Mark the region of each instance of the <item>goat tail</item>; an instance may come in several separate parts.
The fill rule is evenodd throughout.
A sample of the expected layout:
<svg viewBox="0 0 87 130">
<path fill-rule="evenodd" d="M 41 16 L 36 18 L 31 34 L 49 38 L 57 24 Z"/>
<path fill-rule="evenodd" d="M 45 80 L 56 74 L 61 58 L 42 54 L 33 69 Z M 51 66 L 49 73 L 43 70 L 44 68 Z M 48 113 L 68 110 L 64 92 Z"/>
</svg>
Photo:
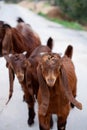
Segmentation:
<svg viewBox="0 0 87 130">
<path fill-rule="evenodd" d="M 17 20 L 18 23 L 24 22 L 24 20 L 20 17 L 18 17 Z"/>
<path fill-rule="evenodd" d="M 53 47 L 53 40 L 50 36 L 49 39 L 47 41 L 47 45 L 52 51 Z"/>
</svg>

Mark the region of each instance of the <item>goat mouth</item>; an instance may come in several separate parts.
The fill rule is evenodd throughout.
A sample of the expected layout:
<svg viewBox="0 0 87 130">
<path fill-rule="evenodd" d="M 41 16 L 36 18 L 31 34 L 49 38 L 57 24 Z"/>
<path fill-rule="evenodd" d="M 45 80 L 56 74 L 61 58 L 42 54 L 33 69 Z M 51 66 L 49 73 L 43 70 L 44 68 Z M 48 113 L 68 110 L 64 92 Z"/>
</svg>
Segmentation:
<svg viewBox="0 0 87 130">
<path fill-rule="evenodd" d="M 51 79 L 50 80 L 46 80 L 47 84 L 49 87 L 53 87 L 55 83 L 55 80 Z"/>
</svg>

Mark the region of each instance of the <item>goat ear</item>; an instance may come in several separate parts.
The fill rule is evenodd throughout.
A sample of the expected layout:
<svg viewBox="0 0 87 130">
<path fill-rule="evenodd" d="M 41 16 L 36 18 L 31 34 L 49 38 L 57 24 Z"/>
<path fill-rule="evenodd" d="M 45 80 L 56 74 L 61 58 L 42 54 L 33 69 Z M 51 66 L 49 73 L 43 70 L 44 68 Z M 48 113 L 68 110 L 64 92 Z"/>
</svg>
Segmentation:
<svg viewBox="0 0 87 130">
<path fill-rule="evenodd" d="M 66 72 L 64 66 L 62 64 L 61 69 L 61 82 L 63 87 L 64 85 L 63 89 L 64 88 L 66 95 L 69 101 L 73 104 L 79 109 L 81 110 L 82 108 L 82 104 L 75 99 L 70 88 L 69 83 L 68 85 L 68 80 Z"/>
<path fill-rule="evenodd" d="M 6 106 L 12 97 L 13 91 L 13 84 L 15 77 L 13 69 L 12 70 L 11 66 L 9 66 L 9 82 L 10 86 L 9 91 L 9 97 L 7 103 L 6 101 Z"/>
<path fill-rule="evenodd" d="M 11 68 L 13 68 L 11 64 L 11 54 L 10 56 L 8 55 L 4 55 L 4 57 L 6 61 L 6 66 L 8 69 L 10 65 Z"/>
<path fill-rule="evenodd" d="M 6 29 L 5 35 L 2 43 L 2 54 L 5 55 L 9 54 L 10 53 L 10 49 L 11 51 L 13 47 L 12 40 L 12 33 L 11 29 Z"/>
<path fill-rule="evenodd" d="M 13 69 L 12 60 L 12 58 L 13 54 L 8 54 L 10 55 L 5 55 L 4 58 L 5 58 L 7 63 L 6 62 L 6 66 L 9 70 L 9 68 Z"/>
<path fill-rule="evenodd" d="M 37 73 L 39 84 L 39 88 L 41 91 L 41 97 L 42 95 L 41 99 L 42 97 L 42 102 L 39 108 L 39 113 L 40 115 L 44 115 L 45 116 L 46 115 L 49 104 L 49 100 L 50 96 L 48 87 L 42 75 L 40 63 L 37 68 Z"/>
<path fill-rule="evenodd" d="M 49 39 L 47 41 L 47 45 L 52 51 L 53 47 L 53 40 L 50 36 Z"/>
<path fill-rule="evenodd" d="M 65 51 L 64 55 L 65 55 L 71 59 L 72 59 L 73 51 L 73 46 L 72 45 L 68 45 Z"/>
</svg>

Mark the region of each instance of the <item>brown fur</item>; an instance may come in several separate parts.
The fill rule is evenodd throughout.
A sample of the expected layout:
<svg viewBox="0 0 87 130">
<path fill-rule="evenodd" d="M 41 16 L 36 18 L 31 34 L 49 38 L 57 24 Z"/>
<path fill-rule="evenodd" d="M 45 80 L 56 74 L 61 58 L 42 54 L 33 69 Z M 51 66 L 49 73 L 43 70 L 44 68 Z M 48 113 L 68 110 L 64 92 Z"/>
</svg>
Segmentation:
<svg viewBox="0 0 87 130">
<path fill-rule="evenodd" d="M 73 49 L 72 45 L 68 45 L 68 46 L 65 51 L 65 55 L 66 55 L 70 58 L 72 58 L 73 50 Z"/>
<path fill-rule="evenodd" d="M 18 22 L 18 24 L 16 28 L 25 38 L 25 42 L 29 43 L 30 51 L 31 51 L 30 54 L 32 51 L 32 50 L 41 44 L 40 38 L 38 34 L 34 31 L 30 25 L 25 23 L 26 22 L 21 21 L 23 22 Z"/>
<path fill-rule="evenodd" d="M 40 45 L 40 46 L 35 49 L 32 53 L 29 58 L 25 58 L 27 57 L 23 54 L 15 54 L 10 57 L 9 56 L 9 61 L 8 65 L 10 82 L 9 97 L 8 102 L 7 100 L 7 104 L 11 98 L 13 93 L 13 89 L 14 75 L 16 74 L 17 77 L 21 85 L 22 89 L 24 93 L 24 102 L 25 100 L 28 105 L 29 113 L 28 125 L 29 123 L 29 125 L 33 124 L 34 120 L 35 113 L 34 111 L 34 107 L 35 95 L 37 99 L 38 87 L 39 89 L 38 79 L 36 73 L 37 73 L 36 70 L 40 57 L 40 53 L 43 52 L 49 52 L 51 51 L 49 47 Z"/>
<path fill-rule="evenodd" d="M 5 30 L 3 28 L 4 21 L 0 21 L 0 58 L 2 55 L 2 42 L 5 32 Z"/>
<path fill-rule="evenodd" d="M 33 29 L 32 31 L 32 28 L 27 26 L 30 26 L 24 23 L 23 22 L 23 26 L 22 27 L 19 22 L 19 25 L 15 28 L 14 28 L 7 24 L 4 24 L 4 21 L 0 26 L 0 48 L 1 46 L 0 51 L 0 56 L 8 55 L 10 53 L 14 54 L 15 53 L 21 53 L 25 51 L 27 51 L 27 56 L 29 56 L 34 49 L 38 46 L 41 45 L 41 42 L 39 37 L 38 34 L 35 33 Z M 19 27 L 20 25 L 21 27 L 21 28 Z"/>
<path fill-rule="evenodd" d="M 82 105 L 77 101 L 73 98 L 76 96 L 76 90 L 77 78 L 75 73 L 75 69 L 73 64 L 70 58 L 66 57 L 68 56 L 60 57 L 60 55 L 58 54 L 53 53 L 49 53 L 44 55 L 43 55 L 37 69 L 37 71 L 39 83 L 38 101 L 39 109 L 38 111 L 39 119 L 40 130 L 49 130 L 50 128 L 50 115 L 53 114 L 57 114 L 58 118 L 58 130 L 65 130 L 67 118 L 69 114 L 70 108 L 70 102 L 72 102 L 77 108 L 82 109 Z"/>
</svg>

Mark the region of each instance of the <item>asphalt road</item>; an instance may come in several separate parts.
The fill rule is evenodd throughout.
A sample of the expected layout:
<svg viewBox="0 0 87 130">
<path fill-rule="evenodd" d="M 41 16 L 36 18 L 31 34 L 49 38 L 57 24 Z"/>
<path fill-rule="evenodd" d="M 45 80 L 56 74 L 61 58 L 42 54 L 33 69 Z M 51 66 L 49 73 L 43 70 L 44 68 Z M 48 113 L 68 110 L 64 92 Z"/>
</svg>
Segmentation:
<svg viewBox="0 0 87 130">
<path fill-rule="evenodd" d="M 14 27 L 17 23 L 16 22 L 17 17 L 22 17 L 25 21 L 31 25 L 36 32 L 40 35 L 42 43 L 43 44 L 45 45 L 47 40 L 50 36 L 54 39 L 54 46 L 53 51 L 56 52 L 61 53 L 63 54 L 67 46 L 67 45 L 71 44 L 74 48 L 73 57 L 72 59 L 75 65 L 76 72 L 78 81 L 77 86 L 78 87 L 77 92 L 77 99 L 82 102 L 83 106 L 83 110 L 81 111 L 76 108 L 70 112 L 67 123 L 67 130 L 87 130 L 87 121 L 86 123 L 87 117 L 87 69 L 87 32 L 82 31 L 78 31 L 65 28 L 62 26 L 58 24 L 54 24 L 54 23 L 44 19 L 36 14 L 35 14 L 28 10 L 18 6 L 18 5 L 7 4 L 4 4 L 0 5 L 0 20 L 4 20 L 7 23 Z M 15 81 L 15 87 L 13 96 L 10 102 L 7 106 L 5 104 L 7 100 L 8 96 L 9 84 L 8 71 L 6 67 L 5 66 L 5 60 L 2 58 L 0 58 L 0 130 L 20 130 L 18 129 L 25 130 L 30 130 L 28 129 L 34 130 L 38 130 L 38 119 L 36 115 L 34 126 L 30 127 L 28 127 L 27 122 L 27 107 L 26 105 L 22 100 L 23 93 L 17 79 Z M 56 118 L 54 115 L 54 125 L 53 130 L 56 130 Z M 35 107 L 37 114 L 37 103 Z"/>
</svg>

